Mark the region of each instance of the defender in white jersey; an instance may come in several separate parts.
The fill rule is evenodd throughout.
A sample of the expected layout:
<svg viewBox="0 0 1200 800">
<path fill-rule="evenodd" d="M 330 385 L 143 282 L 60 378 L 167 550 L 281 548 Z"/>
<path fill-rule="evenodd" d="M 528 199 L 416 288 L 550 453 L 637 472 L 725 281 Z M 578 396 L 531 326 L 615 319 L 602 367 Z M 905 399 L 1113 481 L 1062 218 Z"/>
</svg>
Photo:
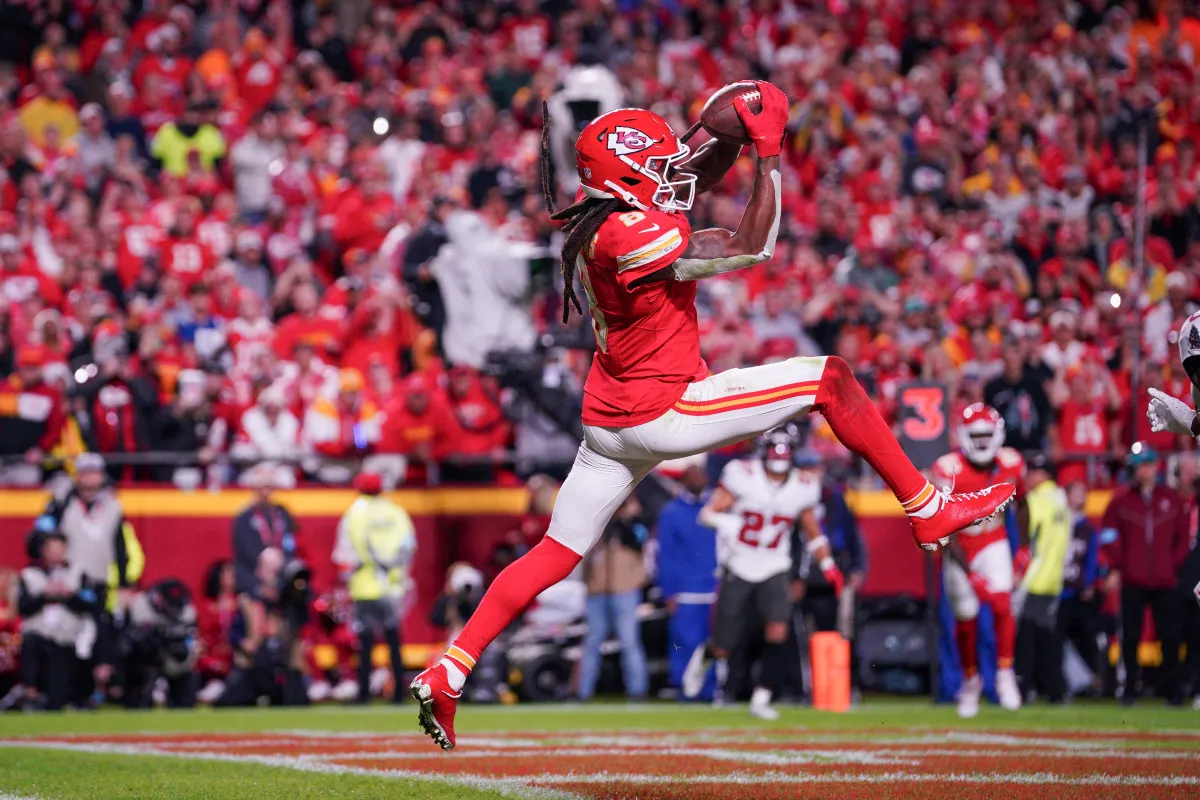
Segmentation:
<svg viewBox="0 0 1200 800">
<path fill-rule="evenodd" d="M 793 583 L 794 547 L 799 547 L 799 531 L 807 541 L 808 548 L 838 592 L 844 581 L 832 558 L 827 540 L 820 534 L 815 512 L 820 500 L 820 482 L 794 468 L 790 435 L 776 430 L 765 437 L 761 457 L 730 462 L 723 471 L 718 487 L 697 518 L 700 523 L 718 530 L 718 564 L 723 573 L 718 592 L 712 641 L 695 650 L 683 677 L 684 696 L 694 696 L 701 690 L 710 660 L 718 659 L 718 691 L 723 690 L 723 659 L 745 644 L 747 614 L 753 604 L 764 623 L 765 648 L 760 683 L 753 693 L 749 712 L 756 717 L 775 720 L 779 714 L 769 705 L 777 687 L 772 685 L 784 675 L 785 646 L 794 598 Z"/>
</svg>

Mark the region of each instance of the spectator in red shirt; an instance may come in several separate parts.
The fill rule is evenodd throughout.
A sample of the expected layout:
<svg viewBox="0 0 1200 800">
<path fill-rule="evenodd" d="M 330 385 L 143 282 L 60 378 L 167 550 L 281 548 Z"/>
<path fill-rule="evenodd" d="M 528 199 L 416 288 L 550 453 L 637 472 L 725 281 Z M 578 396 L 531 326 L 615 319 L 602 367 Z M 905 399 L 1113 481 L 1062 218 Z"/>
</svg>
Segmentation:
<svg viewBox="0 0 1200 800">
<path fill-rule="evenodd" d="M 57 445 L 60 439 L 65 420 L 62 394 L 43 380 L 43 365 L 49 356 L 43 347 L 26 344 L 16 349 L 16 372 L 0 385 L 0 456 L 23 455 L 24 465 L 15 465 L 11 468 L 0 464 L 0 483 L 35 485 L 41 482 L 41 463 L 45 455 Z"/>
<path fill-rule="evenodd" d="M 285 57 L 276 44 L 272 44 L 260 29 L 252 28 L 246 34 L 242 43 L 242 50 L 234 58 L 233 63 L 239 98 L 245 102 L 250 111 L 260 111 L 274 99 L 279 84 L 280 72 Z M 277 25 L 279 35 L 286 37 L 289 32 L 285 26 Z M 272 4 L 272 9 L 283 8 L 284 4 Z"/>
<path fill-rule="evenodd" d="M 357 369 L 365 373 L 373 361 L 380 361 L 392 375 L 399 374 L 400 352 L 412 344 L 414 325 L 406 308 L 399 287 L 394 284 L 391 288 L 376 292 L 361 302 L 351 315 L 343 335 L 343 349 L 342 366 Z M 358 293 L 367 291 L 363 287 Z"/>
<path fill-rule="evenodd" d="M 320 358 L 329 361 L 331 353 L 336 353 L 340 346 L 342 334 L 342 323 L 320 313 L 316 286 L 310 278 L 295 284 L 290 297 L 293 312 L 282 318 L 277 324 L 273 347 L 277 355 L 282 359 L 290 357 L 300 341 L 312 346 Z"/>
<path fill-rule="evenodd" d="M 512 437 L 512 428 L 499 402 L 493 386 L 486 385 L 477 373 L 469 367 L 458 365 L 449 369 L 446 394 L 450 410 L 457 423 L 458 428 L 453 439 L 456 454 L 490 459 L 493 464 L 499 464 Z M 476 464 L 466 471 L 456 472 L 447 465 L 445 479 L 459 482 L 488 481 L 494 476 L 488 464 Z"/>
<path fill-rule="evenodd" d="M 1162 644 L 1162 665 L 1158 684 L 1169 705 L 1181 705 L 1182 697 L 1177 675 L 1179 644 L 1179 603 L 1176 595 L 1177 575 L 1189 552 L 1191 540 L 1191 506 L 1174 490 L 1158 483 L 1158 453 L 1138 442 L 1128 459 L 1133 471 L 1133 485 L 1117 491 L 1105 512 L 1101 528 L 1116 538 L 1104 548 L 1110 568 L 1109 586 L 1121 589 L 1122 659 L 1126 673 L 1124 705 L 1132 705 L 1139 696 L 1140 665 L 1138 655 L 1146 606 L 1150 606 L 1157 634 Z"/>
<path fill-rule="evenodd" d="M 179 278 L 185 292 L 198 282 L 206 280 L 209 272 L 215 265 L 216 261 L 210 249 L 199 238 L 196 227 L 201 208 L 199 200 L 189 197 L 179 204 L 176 212 L 175 223 L 162 247 L 162 265 L 164 272 L 174 275 Z"/>
<path fill-rule="evenodd" d="M 441 459 L 448 453 L 450 444 L 455 441 L 458 431 L 457 422 L 451 414 L 445 396 L 437 389 L 430 377 L 415 372 L 400 383 L 399 390 L 387 408 L 383 436 L 383 450 L 408 456 L 423 463 L 409 467 L 409 480 L 416 478 L 423 474 L 424 463 Z"/>
<path fill-rule="evenodd" d="M 386 172 L 380 164 L 372 162 L 363 165 L 357 185 L 346 192 L 338 204 L 335 216 L 334 237 L 339 248 L 343 250 L 355 247 L 371 252 L 378 250 L 384 238 L 399 219 L 396 203 L 387 190 L 388 184 Z"/>
<path fill-rule="evenodd" d="M 19 239 L 11 233 L 0 234 L 0 294 L 10 302 L 21 303 L 33 295 L 40 296 L 44 304 L 51 307 L 60 307 L 63 301 L 63 293 L 59 284 L 39 269 L 26 255 Z"/>
<path fill-rule="evenodd" d="M 1063 370 L 1057 374 L 1050 393 L 1051 404 L 1058 410 L 1058 424 L 1056 428 L 1056 440 L 1051 442 L 1051 451 L 1055 460 L 1060 464 L 1058 478 L 1064 485 L 1079 481 L 1093 487 L 1103 482 L 1107 472 L 1103 462 L 1112 450 L 1121 451 L 1121 422 L 1119 413 L 1123 406 L 1122 398 L 1108 369 L 1089 360 L 1080 365 Z"/>
<path fill-rule="evenodd" d="M 211 703 L 223 693 L 226 679 L 233 665 L 233 650 L 232 637 L 238 613 L 236 575 L 232 561 L 222 560 L 211 565 L 205 578 L 203 600 L 197 605 L 197 619 L 200 644 L 200 655 L 196 665 L 203 687 L 196 697 L 200 702 Z"/>
<path fill-rule="evenodd" d="M 168 23 L 158 27 L 147 36 L 147 43 L 153 53 L 142 60 L 133 74 L 134 87 L 142 90 L 149 75 L 156 75 L 166 96 L 174 100 L 182 99 L 185 94 L 185 84 L 192 67 L 192 59 L 180 54 L 181 37 L 179 29 L 173 24 Z"/>
</svg>

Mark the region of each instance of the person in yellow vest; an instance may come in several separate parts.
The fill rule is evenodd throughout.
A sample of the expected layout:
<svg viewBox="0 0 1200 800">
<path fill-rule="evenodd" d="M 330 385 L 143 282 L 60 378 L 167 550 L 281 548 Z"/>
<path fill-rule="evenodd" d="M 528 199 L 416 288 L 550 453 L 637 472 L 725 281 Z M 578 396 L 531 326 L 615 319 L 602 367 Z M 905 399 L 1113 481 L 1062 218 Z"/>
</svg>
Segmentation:
<svg viewBox="0 0 1200 800">
<path fill-rule="evenodd" d="M 1027 541 L 1031 554 L 1031 559 L 1012 601 L 1018 610 L 1018 631 L 1014 666 L 1023 695 L 1028 699 L 1036 687 L 1052 703 L 1062 702 L 1065 695 L 1063 671 L 1063 642 L 1057 626 L 1058 606 L 1064 583 L 1064 567 L 1072 533 L 1072 515 L 1066 492 L 1055 482 L 1047 456 L 1037 453 L 1028 459 L 1026 480 L 1027 492 L 1022 517 L 1022 535 Z"/>
<path fill-rule="evenodd" d="M 109 566 L 106 610 L 115 616 L 119 608 L 123 614 L 128 604 L 128 596 L 131 592 L 130 587 L 136 587 L 143 573 L 145 565 L 145 556 L 132 524 L 126 520 L 122 524 L 120 533 L 121 541 L 118 545 L 118 550 L 123 549 L 125 555 L 124 584 L 122 584 L 119 568 L 115 562 Z"/>
<path fill-rule="evenodd" d="M 359 638 L 358 701 L 364 703 L 369 700 L 371 684 L 371 654 L 378 633 L 387 644 L 394 685 L 393 702 L 399 703 L 404 696 L 400 652 L 400 625 L 405 599 L 415 590 L 408 574 L 416 547 L 416 538 L 411 518 L 401 507 L 382 495 L 382 480 L 380 474 L 363 471 L 356 476 L 354 486 L 359 495 L 341 518 L 332 559 L 342 571 L 355 612 L 354 629 Z"/>
</svg>

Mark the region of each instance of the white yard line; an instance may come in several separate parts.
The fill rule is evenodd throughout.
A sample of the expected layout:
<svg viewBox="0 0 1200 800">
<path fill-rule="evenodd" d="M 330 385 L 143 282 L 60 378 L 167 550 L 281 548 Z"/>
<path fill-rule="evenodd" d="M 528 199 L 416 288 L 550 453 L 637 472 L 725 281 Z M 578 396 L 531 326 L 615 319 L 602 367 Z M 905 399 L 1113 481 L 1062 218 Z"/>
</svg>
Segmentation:
<svg viewBox="0 0 1200 800">
<path fill-rule="evenodd" d="M 176 752 L 148 746 L 99 743 L 87 744 L 61 742 L 9 739 L 0 741 L 0 747 L 15 747 L 129 756 L 156 756 L 198 761 L 250 764 L 291 769 L 303 772 L 337 775 L 352 775 L 443 783 L 476 789 L 496 791 L 503 795 L 524 800 L 586 800 L 582 796 L 561 790 L 532 786 L 524 779 L 497 778 L 471 775 L 435 775 L 424 771 L 402 770 L 373 770 L 357 767 L 329 764 L 302 756 L 237 755 L 223 752 Z"/>
<path fill-rule="evenodd" d="M 854 774 L 801 774 L 777 772 L 763 773 L 732 773 L 724 775 L 690 775 L 678 776 L 628 773 L 602 773 L 583 775 L 562 775 L 546 773 L 542 775 L 526 776 L 525 780 L 538 784 L 592 784 L 623 783 L 681 785 L 692 785 L 819 784 L 883 784 L 903 782 L 1007 785 L 1118 786 L 1200 786 L 1200 778 L 1188 776 L 1131 776 L 1100 774 L 1082 777 L 1060 775 L 1052 772 L 983 774 L 979 773 L 958 773 L 936 774 L 896 771 L 874 775 Z"/>
<path fill-rule="evenodd" d="M 735 732 L 710 733 L 707 746 L 697 735 L 659 736 L 644 732 L 604 736 L 580 736 L 561 731 L 560 746 L 551 740 L 504 738 L 497 736 L 463 737 L 467 750 L 447 756 L 432 750 L 382 750 L 297 754 L 237 754 L 237 747 L 308 747 L 327 737 L 332 749 L 352 741 L 361 746 L 414 745 L 425 738 L 414 734 L 331 733 L 308 731 L 278 731 L 263 738 L 240 736 L 225 739 L 166 735 L 159 742 L 100 741 L 18 738 L 0 739 L 0 746 L 134 756 L 153 756 L 287 768 L 304 772 L 428 781 L 494 791 L 521 800 L 582 800 L 581 796 L 561 789 L 570 785 L 634 784 L 641 785 L 737 785 L 892 784 L 904 782 L 1005 785 L 1125 787 L 1200 787 L 1200 778 L 1190 776 L 1098 774 L 1081 776 L 1059 774 L 1053 771 L 992 773 L 978 772 L 937 772 L 937 759 L 945 757 L 992 758 L 1026 757 L 1192 761 L 1200 759 L 1200 752 L 1171 750 L 1125 749 L 1094 740 L 1072 740 L 1067 736 L 1019 737 L 1002 734 L 972 733 L 891 737 L 847 736 L 860 747 L 830 747 L 835 735 L 804 749 L 780 749 L 780 737 L 740 736 Z M 614 765 L 630 755 L 711 759 L 729 763 L 734 770 L 723 774 L 674 775 L 607 772 L 551 773 L 500 778 L 479 774 L 435 774 L 419 769 L 374 768 L 337 762 L 413 762 L 444 757 L 470 763 L 480 759 L 531 757 L 540 759 L 609 757 Z M 824 766 L 890 766 L 898 769 L 876 774 L 861 774 L 853 771 L 809 774 L 801 770 L 750 772 L 744 768 L 751 765 L 785 768 L 816 764 Z M 996 749 L 937 747 L 952 742 L 992 746 Z M 761 749 L 730 749 L 728 744 L 762 743 Z M 0 800 L 38 800 L 34 798 L 0 794 Z M 1114 735 L 1115 742 L 1137 743 Z"/>
</svg>

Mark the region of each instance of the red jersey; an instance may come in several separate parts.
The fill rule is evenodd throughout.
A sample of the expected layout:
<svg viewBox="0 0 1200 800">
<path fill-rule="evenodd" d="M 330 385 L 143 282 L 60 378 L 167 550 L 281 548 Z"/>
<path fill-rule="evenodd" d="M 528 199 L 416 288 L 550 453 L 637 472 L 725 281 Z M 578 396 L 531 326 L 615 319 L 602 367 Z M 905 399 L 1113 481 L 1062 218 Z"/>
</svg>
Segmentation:
<svg viewBox="0 0 1200 800">
<path fill-rule="evenodd" d="M 677 402 L 691 383 L 706 378 L 709 371 L 700 353 L 695 282 L 657 281 L 630 289 L 630 284 L 675 262 L 685 250 L 691 233 L 687 219 L 680 213 L 632 210 L 608 216 L 581 255 L 578 273 L 589 300 L 597 350 L 585 385 L 582 420 L 585 424 L 606 427 L 628 427 L 657 419 Z"/>
<path fill-rule="evenodd" d="M 149 215 L 139 218 L 122 215 L 122 232 L 117 255 L 117 266 L 118 276 L 124 288 L 128 288 L 136 282 L 142 271 L 145 259 L 157 254 L 165 238 L 165 234 L 162 229 Z"/>
<path fill-rule="evenodd" d="M 23 303 L 34 295 L 40 295 L 46 305 L 57 308 L 61 306 L 64 298 L 61 286 L 53 279 L 44 273 L 27 259 L 15 270 L 11 271 L 0 267 L 0 299 L 6 299 L 13 304 Z"/>
<path fill-rule="evenodd" d="M 179 278 L 185 291 L 201 280 L 216 263 L 211 251 L 196 237 L 170 238 L 162 248 L 164 272 L 172 274 Z"/>
<path fill-rule="evenodd" d="M 933 470 L 935 482 L 940 485 L 952 485 L 955 492 L 968 492 L 979 491 L 997 483 L 1008 482 L 1017 487 L 1018 495 L 1024 491 L 1025 462 L 1020 452 L 1008 447 L 1001 447 L 993 463 L 983 467 L 976 466 L 960 452 L 949 453 L 936 461 Z M 1006 522 L 1005 515 L 999 515 L 993 519 L 965 529 L 958 535 L 957 540 L 965 552 L 968 563 L 985 547 L 997 541 L 1007 541 Z"/>
<path fill-rule="evenodd" d="M 1058 426 L 1059 444 L 1063 452 L 1063 462 L 1057 475 L 1061 486 L 1080 481 L 1093 485 L 1103 478 L 1095 471 L 1088 469 L 1088 457 L 1103 456 L 1111 448 L 1108 405 L 1102 398 L 1081 402 L 1072 397 L 1064 402 L 1059 412 Z"/>
</svg>

